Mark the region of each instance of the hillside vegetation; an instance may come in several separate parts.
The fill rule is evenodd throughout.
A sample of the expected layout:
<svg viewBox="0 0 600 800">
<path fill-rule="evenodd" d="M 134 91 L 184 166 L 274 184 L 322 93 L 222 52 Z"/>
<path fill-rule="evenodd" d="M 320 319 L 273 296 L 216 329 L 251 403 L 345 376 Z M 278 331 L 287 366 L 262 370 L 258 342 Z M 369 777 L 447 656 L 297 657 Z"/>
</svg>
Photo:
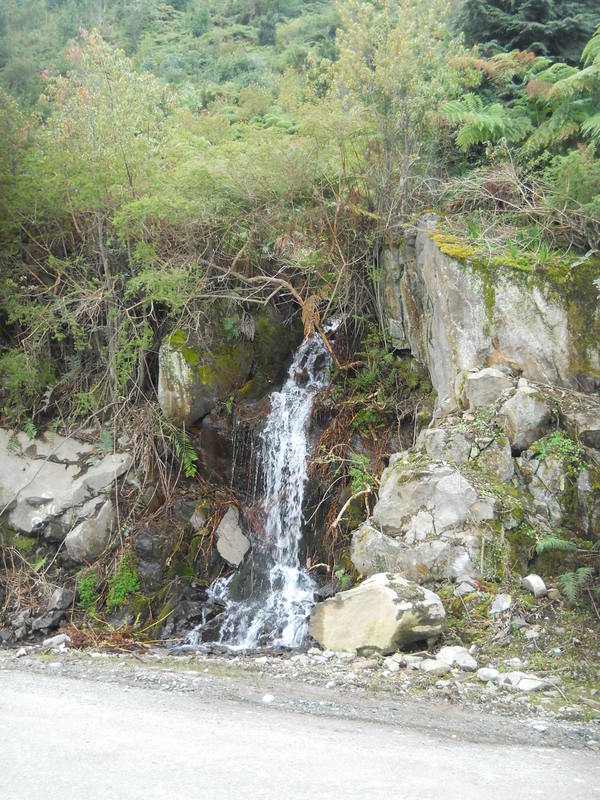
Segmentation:
<svg viewBox="0 0 600 800">
<path fill-rule="evenodd" d="M 2 210 L 0 232 L 0 405 L 5 421 L 36 426 L 52 417 L 59 426 L 90 418 L 128 420 L 131 410 L 154 398 L 157 350 L 163 336 L 179 326 L 202 334 L 210 308 L 218 301 L 225 319 L 268 298 L 292 299 L 315 317 L 342 316 L 352 330 L 377 317 L 378 255 L 382 241 L 400 241 L 423 210 L 436 210 L 460 239 L 477 243 L 490 257 L 513 247 L 535 270 L 577 262 L 600 246 L 600 33 L 589 3 L 550 4 L 535 32 L 498 42 L 493 24 L 504 7 L 501 3 L 479 3 L 465 37 L 446 0 L 303 2 L 296 0 L 173 2 L 106 0 L 6 0 L 0 15 L 0 181 Z M 578 55 L 551 46 L 558 22 L 568 16 L 589 39 Z"/>
</svg>

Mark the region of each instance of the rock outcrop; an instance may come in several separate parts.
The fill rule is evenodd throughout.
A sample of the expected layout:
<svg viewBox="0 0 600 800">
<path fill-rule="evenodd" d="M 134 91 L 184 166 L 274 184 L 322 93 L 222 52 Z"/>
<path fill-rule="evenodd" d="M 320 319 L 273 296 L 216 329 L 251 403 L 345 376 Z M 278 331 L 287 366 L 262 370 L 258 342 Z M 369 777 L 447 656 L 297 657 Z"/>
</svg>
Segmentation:
<svg viewBox="0 0 600 800">
<path fill-rule="evenodd" d="M 235 507 L 230 506 L 224 516 L 216 530 L 217 550 L 223 559 L 233 566 L 238 568 L 250 548 L 250 542 L 247 537 L 243 534 L 239 521 L 239 512 Z"/>
<path fill-rule="evenodd" d="M 437 397 L 437 414 L 451 413 L 463 404 L 484 401 L 476 387 L 465 384 L 466 372 L 488 368 L 513 371 L 532 381 L 587 391 L 595 389 L 600 385 L 600 321 L 592 273 L 581 268 L 575 280 L 552 284 L 552 275 L 540 276 L 522 265 L 498 258 L 489 264 L 479 262 L 470 247 L 440 232 L 436 217 L 422 219 L 414 240 L 385 250 L 380 257 L 382 272 L 382 299 L 392 341 L 395 347 L 408 350 L 428 368 Z"/>
<path fill-rule="evenodd" d="M 30 440 L 22 434 L 15 435 L 10 431 L 0 429 L 0 506 L 11 529 L 28 536 L 40 536 L 51 542 L 62 542 L 70 531 L 85 520 L 97 518 L 101 508 L 106 503 L 106 492 L 110 491 L 116 479 L 123 475 L 131 465 L 131 456 L 126 453 L 112 453 L 97 459 L 93 445 L 49 434 L 38 440 Z"/>
<path fill-rule="evenodd" d="M 439 597 L 434 593 L 395 574 L 381 573 L 373 576 L 355 588 L 338 594 L 314 607 L 309 624 L 309 634 L 324 648 L 335 651 L 356 651 L 366 648 L 389 654 L 415 641 L 435 639 L 443 632 L 445 620 L 445 610 Z"/>
<path fill-rule="evenodd" d="M 560 526 L 572 532 L 572 538 L 600 539 L 600 475 L 597 452 L 570 438 L 566 429 L 550 431 L 551 407 L 564 421 L 574 419 L 574 409 L 581 410 L 583 394 L 561 389 L 555 398 L 552 389 L 521 379 L 517 382 L 483 369 L 483 377 L 469 372 L 468 386 L 469 408 L 437 419 L 436 425 L 421 432 L 414 449 L 393 455 L 381 479 L 379 497 L 371 516 L 352 535 L 350 556 L 355 569 L 364 576 L 388 570 L 425 585 L 448 580 L 456 582 L 458 596 L 472 592 L 482 573 L 501 574 L 506 563 L 526 570 L 534 558 L 537 541 Z M 588 398 L 586 431 L 600 423 L 600 405 Z M 479 405 L 482 398 L 490 405 Z"/>
</svg>

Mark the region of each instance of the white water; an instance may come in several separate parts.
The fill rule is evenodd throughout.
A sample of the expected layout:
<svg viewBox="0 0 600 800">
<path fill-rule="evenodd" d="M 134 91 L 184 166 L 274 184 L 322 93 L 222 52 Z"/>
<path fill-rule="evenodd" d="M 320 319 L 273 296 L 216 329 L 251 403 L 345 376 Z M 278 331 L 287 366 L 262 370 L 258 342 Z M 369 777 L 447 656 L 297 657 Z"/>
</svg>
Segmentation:
<svg viewBox="0 0 600 800">
<path fill-rule="evenodd" d="M 281 391 L 270 394 L 271 409 L 262 433 L 262 463 L 264 479 L 264 508 L 266 515 L 263 543 L 254 542 L 249 562 L 241 572 L 215 582 L 210 589 L 213 598 L 225 602 L 225 620 L 220 629 L 218 643 L 234 649 L 253 649 L 263 646 L 295 647 L 301 644 L 305 636 L 307 617 L 313 603 L 314 585 L 308 572 L 300 565 L 299 554 L 302 531 L 302 509 L 307 473 L 309 449 L 307 432 L 315 394 L 328 383 L 330 357 L 320 336 L 316 335 L 302 343 L 296 353 Z M 202 625 L 189 638 L 193 644 L 202 640 Z"/>
</svg>

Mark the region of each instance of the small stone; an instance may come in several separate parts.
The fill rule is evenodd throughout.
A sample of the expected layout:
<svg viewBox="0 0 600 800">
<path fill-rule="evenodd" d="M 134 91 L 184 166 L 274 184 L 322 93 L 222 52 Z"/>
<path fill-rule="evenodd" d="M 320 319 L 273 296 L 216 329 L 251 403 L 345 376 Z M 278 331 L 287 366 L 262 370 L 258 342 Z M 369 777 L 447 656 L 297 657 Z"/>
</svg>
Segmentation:
<svg viewBox="0 0 600 800">
<path fill-rule="evenodd" d="M 262 703 L 267 704 L 269 704 L 273 702 L 275 698 L 272 694 L 265 694 L 262 698 Z"/>
<path fill-rule="evenodd" d="M 495 683 L 498 681 L 500 673 L 497 669 L 491 668 L 480 668 L 477 672 L 477 677 L 483 682 L 490 682 Z"/>
<path fill-rule="evenodd" d="M 493 616 L 504 612 L 510 609 L 512 599 L 510 595 L 504 593 L 496 596 L 492 604 L 489 612 L 491 616 Z"/>
<path fill-rule="evenodd" d="M 254 663 L 261 665 L 267 664 L 268 660 L 267 656 L 263 656 L 254 659 Z"/>
<path fill-rule="evenodd" d="M 405 654 L 397 652 L 393 654 L 390 658 L 395 661 L 401 666 L 404 667 L 407 665 L 407 658 Z"/>
<path fill-rule="evenodd" d="M 432 675 L 443 675 L 450 671 L 450 665 L 436 659 L 425 659 L 419 666 L 420 670 Z"/>
<path fill-rule="evenodd" d="M 537 598 L 545 596 L 548 591 L 546 586 L 541 577 L 536 574 L 531 574 L 522 579 L 522 586 L 533 594 Z"/>
<path fill-rule="evenodd" d="M 476 661 L 466 648 L 459 646 L 448 646 L 441 649 L 436 656 L 437 660 L 447 663 L 450 667 L 456 666 L 465 671 L 476 671 L 478 666 Z"/>
<path fill-rule="evenodd" d="M 350 668 L 357 671 L 364 670 L 375 669 L 378 665 L 377 659 L 366 659 L 362 658 L 350 665 Z"/>
<path fill-rule="evenodd" d="M 549 727 L 547 723 L 538 720 L 531 723 L 531 728 L 535 731 L 539 733 L 545 733 Z"/>
<path fill-rule="evenodd" d="M 560 592 L 558 589 L 553 587 L 547 590 L 547 596 L 550 600 L 554 602 L 559 600 L 560 598 Z"/>
<path fill-rule="evenodd" d="M 391 672 L 396 672 L 400 670 L 400 665 L 397 660 L 392 657 L 388 657 L 384 659 L 384 667 Z"/>
<path fill-rule="evenodd" d="M 71 639 L 68 635 L 64 634 L 58 634 L 58 635 L 44 639 L 43 642 L 43 646 L 51 648 L 54 647 L 58 647 L 64 644 L 71 644 Z"/>
<path fill-rule="evenodd" d="M 21 658 L 27 655 L 27 652 L 25 648 L 21 647 L 16 651 L 15 656 L 17 658 Z"/>
<path fill-rule="evenodd" d="M 517 657 L 507 659 L 503 662 L 505 665 L 514 667 L 518 669 L 519 668 L 523 665 L 523 663 L 521 659 Z"/>
<path fill-rule="evenodd" d="M 538 691 L 542 689 L 547 686 L 547 683 L 542 679 L 534 677 L 527 677 L 520 680 L 517 687 L 519 691 L 528 692 Z"/>
<path fill-rule="evenodd" d="M 540 638 L 540 633 L 539 626 L 536 625 L 526 630 L 524 634 L 525 638 L 530 641 Z"/>
</svg>

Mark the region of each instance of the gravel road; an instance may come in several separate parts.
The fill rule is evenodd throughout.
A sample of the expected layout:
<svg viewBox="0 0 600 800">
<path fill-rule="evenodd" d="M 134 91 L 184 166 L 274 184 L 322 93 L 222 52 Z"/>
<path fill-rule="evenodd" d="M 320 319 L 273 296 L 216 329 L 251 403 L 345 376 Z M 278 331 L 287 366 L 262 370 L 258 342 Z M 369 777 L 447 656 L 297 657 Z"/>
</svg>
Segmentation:
<svg viewBox="0 0 600 800">
<path fill-rule="evenodd" d="M 600 757 L 593 751 L 500 742 L 497 735 L 477 741 L 442 721 L 440 729 L 419 725 L 418 709 L 397 723 L 314 713 L 285 708 L 269 695 L 258 701 L 234 699 L 221 690 L 211 691 L 209 682 L 201 692 L 162 692 L 149 687 L 105 680 L 100 672 L 95 678 L 66 676 L 54 670 L 45 672 L 11 669 L 0 672 L 0 794 L 8 800 L 82 800 L 121 800 L 256 798 L 316 799 L 362 798 L 443 800 L 553 798 L 592 800 L 600 795 Z M 486 727 L 478 716 L 478 731 Z"/>
</svg>

